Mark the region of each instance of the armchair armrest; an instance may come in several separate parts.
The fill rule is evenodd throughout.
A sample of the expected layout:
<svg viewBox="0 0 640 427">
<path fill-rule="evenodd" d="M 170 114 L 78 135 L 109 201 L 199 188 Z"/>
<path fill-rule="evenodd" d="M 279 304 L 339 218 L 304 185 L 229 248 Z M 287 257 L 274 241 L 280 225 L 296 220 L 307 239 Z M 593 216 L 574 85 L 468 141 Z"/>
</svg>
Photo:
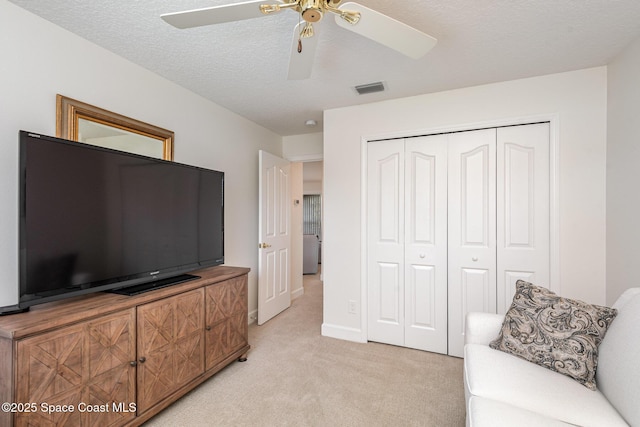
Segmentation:
<svg viewBox="0 0 640 427">
<path fill-rule="evenodd" d="M 471 312 L 466 315 L 465 330 L 465 344 L 478 344 L 489 345 L 490 342 L 498 337 L 504 319 L 504 315 L 480 312 Z"/>
</svg>

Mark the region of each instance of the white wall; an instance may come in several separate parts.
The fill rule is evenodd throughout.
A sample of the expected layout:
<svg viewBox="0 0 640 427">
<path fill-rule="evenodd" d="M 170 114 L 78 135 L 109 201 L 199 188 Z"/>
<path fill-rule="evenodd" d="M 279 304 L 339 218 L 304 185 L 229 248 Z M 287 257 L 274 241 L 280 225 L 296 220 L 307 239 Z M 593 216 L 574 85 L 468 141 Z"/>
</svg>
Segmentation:
<svg viewBox="0 0 640 427">
<path fill-rule="evenodd" d="M 290 272 L 291 290 L 291 298 L 294 299 L 304 294 L 303 279 L 303 170 L 304 164 L 300 162 L 295 162 L 291 164 L 291 195 L 292 199 L 291 212 L 291 256 L 290 260 L 291 266 Z M 299 203 L 295 204 L 296 199 Z"/>
<path fill-rule="evenodd" d="M 322 194 L 323 165 L 323 161 L 316 161 L 314 162 L 304 162 L 304 168 L 303 191 L 305 195 L 315 195 Z"/>
<path fill-rule="evenodd" d="M 287 136 L 283 137 L 282 148 L 284 158 L 293 161 L 311 161 L 322 160 L 323 154 L 323 132 L 306 134 Z"/>
<path fill-rule="evenodd" d="M 468 88 L 365 105 L 326 111 L 324 117 L 324 235 L 323 243 L 324 307 L 323 335 L 355 340 L 366 340 L 364 313 L 348 314 L 348 301 L 356 301 L 361 308 L 363 288 L 361 233 L 361 145 L 363 139 L 393 134 L 416 135 L 436 129 L 471 127 L 475 124 L 540 115 L 553 115 L 558 123 L 559 163 L 559 283 L 551 285 L 566 296 L 601 304 L 605 303 L 605 162 L 606 140 L 606 67 L 597 68 Z"/>
<path fill-rule="evenodd" d="M 0 306 L 16 304 L 18 297 L 17 163 L 18 159 L 18 131 L 22 129 L 55 136 L 56 92 L 175 132 L 174 161 L 226 171 L 226 243 L 226 264 L 252 268 L 249 278 L 249 311 L 257 309 L 258 227 L 258 150 L 263 149 L 280 156 L 283 138 L 138 66 L 21 9 L 5 0 L 0 0 L 0 145 L 0 293 Z"/>
<path fill-rule="evenodd" d="M 640 279 L 636 268 L 640 259 L 640 226 L 638 216 L 640 209 L 640 192 L 637 187 L 640 182 L 640 169 L 639 165 L 640 151 L 640 37 L 617 57 L 608 67 L 608 132 L 607 157 L 607 303 L 611 305 L 626 288 L 640 286 Z"/>
</svg>

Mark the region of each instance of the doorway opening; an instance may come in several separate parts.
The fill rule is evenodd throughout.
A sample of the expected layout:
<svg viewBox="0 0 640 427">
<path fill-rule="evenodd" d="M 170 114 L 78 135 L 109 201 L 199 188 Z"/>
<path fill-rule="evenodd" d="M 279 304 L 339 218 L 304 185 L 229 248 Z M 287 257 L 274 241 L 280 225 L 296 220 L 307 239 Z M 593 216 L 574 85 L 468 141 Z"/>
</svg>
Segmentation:
<svg viewBox="0 0 640 427">
<path fill-rule="evenodd" d="M 319 274 L 322 255 L 322 186 L 323 162 L 320 161 L 316 162 L 305 162 L 303 165 L 303 216 L 302 220 L 303 238 L 303 275 L 315 274 Z"/>
</svg>

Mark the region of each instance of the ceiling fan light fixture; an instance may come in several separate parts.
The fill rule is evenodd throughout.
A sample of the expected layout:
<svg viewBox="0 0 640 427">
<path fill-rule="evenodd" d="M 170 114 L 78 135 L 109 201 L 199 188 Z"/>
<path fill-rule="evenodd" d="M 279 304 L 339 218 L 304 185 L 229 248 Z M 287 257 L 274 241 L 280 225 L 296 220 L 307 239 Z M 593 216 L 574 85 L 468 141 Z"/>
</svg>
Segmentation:
<svg viewBox="0 0 640 427">
<path fill-rule="evenodd" d="M 358 12 L 349 11 L 345 11 L 339 10 L 338 14 L 342 19 L 351 24 L 354 25 L 358 23 L 362 15 Z"/>
<path fill-rule="evenodd" d="M 300 5 L 301 15 L 304 20 L 311 23 L 320 21 L 323 16 L 323 10 L 321 0 L 301 0 Z"/>
<path fill-rule="evenodd" d="M 264 5 L 260 5 L 260 11 L 264 14 L 269 14 L 273 13 L 278 12 L 282 9 L 281 8 L 279 4 L 275 4 L 271 5 L 267 4 L 262 4 Z"/>
<path fill-rule="evenodd" d="M 300 35 L 302 39 L 303 38 L 309 38 L 314 36 L 314 29 L 312 23 L 308 22 L 307 22 L 304 27 Z"/>
<path fill-rule="evenodd" d="M 263 4 L 259 6 L 261 12 L 266 15 L 274 13 L 279 12 L 283 9 L 295 9 L 298 5 L 297 1 L 292 3 L 274 4 Z"/>
</svg>

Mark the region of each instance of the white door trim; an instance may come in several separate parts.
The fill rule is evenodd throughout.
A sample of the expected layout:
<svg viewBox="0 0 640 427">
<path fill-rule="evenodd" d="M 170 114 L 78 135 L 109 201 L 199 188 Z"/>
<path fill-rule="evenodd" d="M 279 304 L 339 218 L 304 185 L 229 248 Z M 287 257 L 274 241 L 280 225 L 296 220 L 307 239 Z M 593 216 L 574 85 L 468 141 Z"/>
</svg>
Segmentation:
<svg viewBox="0 0 640 427">
<path fill-rule="evenodd" d="M 558 113 L 547 114 L 526 116 L 463 124 L 449 126 L 400 131 L 381 134 L 362 135 L 360 144 L 361 148 L 361 249 L 361 258 L 360 331 L 361 337 L 360 342 L 366 342 L 368 335 L 368 309 L 367 300 L 368 296 L 367 251 L 367 190 L 367 162 L 368 156 L 367 145 L 369 141 L 431 135 L 441 133 L 447 133 L 508 126 L 523 125 L 544 122 L 549 122 L 550 126 L 549 154 L 550 216 L 550 280 L 549 289 L 561 295 L 560 270 L 560 224 L 559 199 L 560 195 L 559 186 L 559 138 L 560 118 Z"/>
</svg>

